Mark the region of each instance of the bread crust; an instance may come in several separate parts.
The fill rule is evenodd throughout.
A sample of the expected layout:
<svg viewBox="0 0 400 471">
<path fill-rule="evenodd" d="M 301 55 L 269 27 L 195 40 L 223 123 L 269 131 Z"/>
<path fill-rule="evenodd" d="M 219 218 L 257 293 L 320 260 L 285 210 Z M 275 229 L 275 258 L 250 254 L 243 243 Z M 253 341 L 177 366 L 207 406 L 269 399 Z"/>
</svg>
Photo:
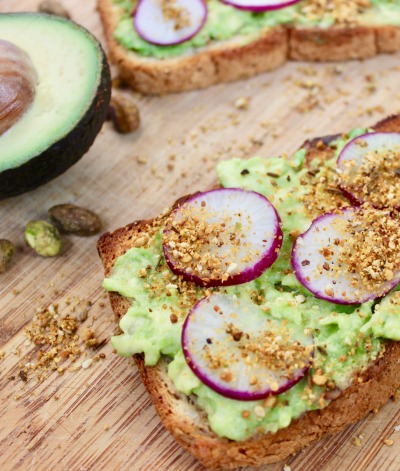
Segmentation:
<svg viewBox="0 0 400 471">
<path fill-rule="evenodd" d="M 120 8 L 109 0 L 97 0 L 98 8 L 103 24 L 111 60 L 118 67 L 121 79 L 134 89 L 142 93 L 159 95 L 203 88 L 216 84 L 247 78 L 263 72 L 270 71 L 281 66 L 288 60 L 327 61 L 341 61 L 370 58 L 380 53 L 392 53 L 400 50 L 400 27 L 386 26 L 333 27 L 328 29 L 314 28 L 306 28 L 278 27 L 267 29 L 255 38 L 236 38 L 199 49 L 194 53 L 174 58 L 161 60 L 146 58 L 125 49 L 117 42 L 113 35 L 120 17 Z"/>
<path fill-rule="evenodd" d="M 162 60 L 141 57 L 133 52 L 125 50 L 115 39 L 113 35 L 119 19 L 119 7 L 114 5 L 108 0 L 98 0 L 98 9 L 102 20 L 111 59 L 117 66 L 122 80 L 136 90 L 148 94 L 162 94 L 187 91 L 206 87 L 216 84 L 246 78 L 260 73 L 278 68 L 286 62 L 288 51 L 287 31 L 283 28 L 275 28 L 265 31 L 261 36 L 250 42 L 246 37 L 246 43 L 240 38 L 200 49 L 197 53 L 174 58 Z"/>
<path fill-rule="evenodd" d="M 167 360 L 163 359 L 155 366 L 145 367 L 143 355 L 135 355 L 135 360 L 140 372 L 141 377 L 165 426 L 182 447 L 199 459 L 203 465 L 210 469 L 231 469 L 242 466 L 258 466 L 279 461 L 309 445 L 325 435 L 340 432 L 348 425 L 359 420 L 371 411 L 384 405 L 400 386 L 400 342 L 386 341 L 384 354 L 364 371 L 359 373 L 351 386 L 343 391 L 337 391 L 337 396 L 326 408 L 304 413 L 287 427 L 275 433 L 257 435 L 245 441 L 237 442 L 219 437 L 210 430 L 203 412 L 196 407 L 195 400 L 177 392 L 167 374 Z M 97 247 L 104 266 L 106 276 L 108 276 L 117 258 L 131 248 L 135 239 L 150 221 L 138 221 L 112 233 L 106 233 L 100 238 Z M 321 141 L 327 145 L 339 136 L 333 135 L 306 141 L 301 148 L 306 148 L 308 161 L 314 158 L 326 159 L 330 157 L 333 151 L 328 146 L 324 149 L 320 146 Z M 109 293 L 110 300 L 117 321 L 123 316 L 129 307 L 129 302 L 116 293 Z M 386 132 L 400 131 L 400 115 L 387 118 L 373 126 L 374 130 Z"/>
</svg>

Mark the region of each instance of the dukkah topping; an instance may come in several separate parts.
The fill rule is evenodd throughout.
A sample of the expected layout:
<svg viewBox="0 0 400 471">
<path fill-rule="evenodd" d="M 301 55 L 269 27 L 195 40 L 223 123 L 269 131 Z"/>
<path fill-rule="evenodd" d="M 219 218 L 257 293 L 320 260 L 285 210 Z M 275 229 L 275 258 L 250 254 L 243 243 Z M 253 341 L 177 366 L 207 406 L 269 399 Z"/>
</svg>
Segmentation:
<svg viewBox="0 0 400 471">
<path fill-rule="evenodd" d="M 349 25 L 356 24 L 360 14 L 362 14 L 373 6 L 370 0 L 309 0 L 300 5 L 301 13 L 307 17 L 311 21 L 319 21 L 328 14 L 332 17 L 335 23 Z"/>
<path fill-rule="evenodd" d="M 163 18 L 166 20 L 173 21 L 175 30 L 180 30 L 186 27 L 190 26 L 190 15 L 188 10 L 184 8 L 175 0 L 161 0 Z"/>
<path fill-rule="evenodd" d="M 306 373 L 312 361 L 314 347 L 311 329 L 304 329 L 285 320 L 277 320 L 270 317 L 260 309 L 256 309 L 254 305 L 226 294 L 216 293 L 199 301 L 192 309 L 184 324 L 182 338 L 183 351 L 188 364 L 195 374 L 207 385 L 224 396 L 241 400 L 255 400 L 281 393 L 296 384 Z"/>
<path fill-rule="evenodd" d="M 354 140 L 345 147 L 340 156 L 337 163 L 338 182 L 353 201 L 360 203 L 367 202 L 377 208 L 400 208 L 400 134 L 394 133 L 370 133 Z"/>
<path fill-rule="evenodd" d="M 234 285 L 253 280 L 262 274 L 276 259 L 282 243 L 282 234 L 279 217 L 270 202 L 260 194 L 239 189 L 221 189 L 194 195 L 171 214 L 163 234 L 163 246 L 168 265 L 175 274 L 181 275 L 185 279 L 206 286 Z"/>
<path fill-rule="evenodd" d="M 385 290 L 384 285 L 394 279 L 395 273 L 400 267 L 400 224 L 390 216 L 389 211 L 377 211 L 370 207 L 366 206 L 356 213 L 353 218 L 348 221 L 343 231 L 345 235 L 337 243 L 337 238 L 333 242 L 333 247 L 330 245 L 323 250 L 324 257 L 329 260 L 332 249 L 337 247 L 339 252 L 337 260 L 337 266 L 331 267 L 335 271 L 340 271 L 346 266 L 351 276 L 351 286 L 358 286 L 361 280 L 362 289 L 366 291 Z"/>
<path fill-rule="evenodd" d="M 392 218 L 389 210 L 376 210 L 368 204 L 360 208 L 351 207 L 344 210 L 326 214 L 316 219 L 308 231 L 297 239 L 293 249 L 292 264 L 299 281 L 318 297 L 340 304 L 358 304 L 384 295 L 398 283 L 400 278 L 400 227 L 397 220 Z"/>
</svg>

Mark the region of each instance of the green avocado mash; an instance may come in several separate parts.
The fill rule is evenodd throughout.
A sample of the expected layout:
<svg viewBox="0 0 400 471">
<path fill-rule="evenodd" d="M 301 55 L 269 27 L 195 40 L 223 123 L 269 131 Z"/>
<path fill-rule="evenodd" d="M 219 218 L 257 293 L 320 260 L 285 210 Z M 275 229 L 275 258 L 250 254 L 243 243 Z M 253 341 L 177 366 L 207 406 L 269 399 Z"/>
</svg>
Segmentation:
<svg viewBox="0 0 400 471">
<path fill-rule="evenodd" d="M 321 28 L 327 28 L 333 25 L 335 21 L 330 10 L 317 19 L 311 18 L 305 13 L 308 1 L 304 0 L 292 6 L 262 13 L 254 13 L 240 10 L 222 3 L 220 0 L 208 0 L 208 17 L 206 23 L 199 33 L 191 39 L 181 44 L 170 46 L 159 46 L 151 44 L 141 38 L 134 29 L 132 14 L 137 0 L 113 0 L 121 9 L 122 16 L 114 34 L 115 38 L 124 48 L 134 51 L 142 56 L 163 59 L 183 55 L 193 50 L 209 44 L 214 41 L 224 41 L 236 37 L 240 37 L 243 44 L 250 42 L 267 28 L 282 25 L 295 25 L 299 27 L 317 26 Z M 400 0 L 371 0 L 372 7 L 359 14 L 358 23 L 372 25 L 391 25 L 400 26 Z"/>
<path fill-rule="evenodd" d="M 199 405 L 207 412 L 211 428 L 216 434 L 235 440 L 244 440 L 258 431 L 274 432 L 289 425 L 291 421 L 307 411 L 325 407 L 335 392 L 348 386 L 356 374 L 385 351 L 380 338 L 400 340 L 400 291 L 394 291 L 378 303 L 370 302 L 357 306 L 342 306 L 317 299 L 298 282 L 291 269 L 290 258 L 293 236 L 306 230 L 317 214 L 345 203 L 341 199 L 324 201 L 322 197 L 334 168 L 336 156 L 325 162 L 313 162 L 305 168 L 305 150 L 300 150 L 291 158 L 279 157 L 266 160 L 258 157 L 247 160 L 235 159 L 221 162 L 217 169 L 221 185 L 225 187 L 239 187 L 265 194 L 273 203 L 281 216 L 284 241 L 278 260 L 256 280 L 245 284 L 211 290 L 235 295 L 262 308 L 266 316 L 289 321 L 313 330 L 315 341 L 315 359 L 311 375 L 319 374 L 319 381 L 309 383 L 306 378 L 286 392 L 265 401 L 239 401 L 223 397 L 206 386 L 194 375 L 186 363 L 181 348 L 181 328 L 187 314 L 196 301 L 206 295 L 205 289 L 183 281 L 169 270 L 162 253 L 161 238 L 163 219 L 155 227 L 146 247 L 130 249 L 117 260 L 110 277 L 104 280 L 103 287 L 131 299 L 132 305 L 119 324 L 124 334 L 113 337 L 112 342 L 119 355 L 130 356 L 136 353 L 144 353 L 146 365 L 155 365 L 163 354 L 170 358 L 168 373 L 177 389 L 187 395 L 195 394 Z M 355 128 L 345 139 L 339 139 L 333 143 L 337 154 L 347 141 L 367 131 Z M 314 179 L 318 167 L 317 177 L 325 182 L 316 199 L 314 191 L 319 191 Z"/>
</svg>

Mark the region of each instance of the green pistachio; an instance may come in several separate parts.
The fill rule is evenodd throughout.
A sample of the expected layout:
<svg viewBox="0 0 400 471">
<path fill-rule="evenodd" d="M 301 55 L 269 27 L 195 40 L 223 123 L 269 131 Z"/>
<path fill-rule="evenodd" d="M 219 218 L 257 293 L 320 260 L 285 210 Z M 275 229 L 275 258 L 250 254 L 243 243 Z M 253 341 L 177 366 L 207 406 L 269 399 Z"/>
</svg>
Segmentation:
<svg viewBox="0 0 400 471">
<path fill-rule="evenodd" d="M 62 240 L 59 231 L 51 224 L 45 221 L 40 220 L 38 221 L 30 221 L 26 226 L 24 235 L 26 243 L 38 254 L 45 257 L 52 257 L 58 255 L 62 246 Z"/>
<path fill-rule="evenodd" d="M 102 226 L 100 218 L 94 213 L 88 209 L 70 204 L 61 204 L 50 208 L 48 212 L 51 220 L 59 229 L 61 232 L 77 234 L 83 236 L 89 236 L 98 233 L 101 229 Z"/>
<path fill-rule="evenodd" d="M 8 240 L 4 239 L 0 239 L 0 273 L 2 273 L 6 271 L 7 270 L 13 256 L 14 252 L 14 245 Z"/>
</svg>

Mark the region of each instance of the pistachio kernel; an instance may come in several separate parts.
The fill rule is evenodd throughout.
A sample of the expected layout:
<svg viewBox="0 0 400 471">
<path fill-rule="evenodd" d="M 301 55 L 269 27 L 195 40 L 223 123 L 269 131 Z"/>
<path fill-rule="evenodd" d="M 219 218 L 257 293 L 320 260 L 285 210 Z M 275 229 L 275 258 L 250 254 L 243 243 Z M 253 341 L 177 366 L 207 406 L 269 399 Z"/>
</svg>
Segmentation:
<svg viewBox="0 0 400 471">
<path fill-rule="evenodd" d="M 70 233 L 82 236 L 89 236 L 97 233 L 101 230 L 102 224 L 98 215 L 88 209 L 67 203 L 54 206 L 47 211 L 53 224 L 55 224 L 61 232 Z"/>
<path fill-rule="evenodd" d="M 4 273 L 8 268 L 12 259 L 14 252 L 14 245 L 8 240 L 4 239 L 0 239 L 0 273 Z"/>
<path fill-rule="evenodd" d="M 50 257 L 57 256 L 61 250 L 62 246 L 62 242 L 60 234 L 56 227 L 45 221 L 40 220 L 38 221 L 30 221 L 26 226 L 24 235 L 26 243 L 38 254 L 45 257 Z"/>
</svg>

